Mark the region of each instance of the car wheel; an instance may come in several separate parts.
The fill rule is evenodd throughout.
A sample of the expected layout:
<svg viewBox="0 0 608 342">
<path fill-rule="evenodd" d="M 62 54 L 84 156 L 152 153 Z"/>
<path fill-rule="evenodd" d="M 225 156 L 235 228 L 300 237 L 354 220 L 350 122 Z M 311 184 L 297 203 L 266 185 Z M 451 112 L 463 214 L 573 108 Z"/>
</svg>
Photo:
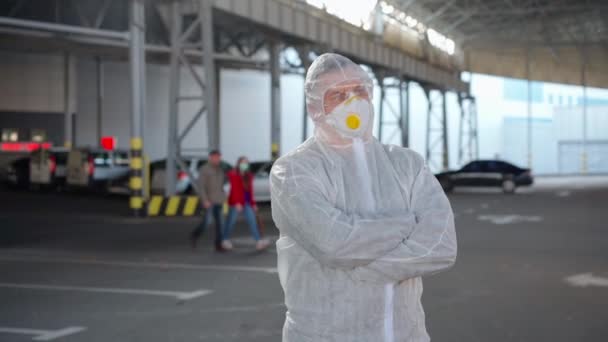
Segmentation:
<svg viewBox="0 0 608 342">
<path fill-rule="evenodd" d="M 502 186 L 503 192 L 508 194 L 512 194 L 515 192 L 516 186 L 515 182 L 511 179 L 505 179 L 504 181 L 503 179 Z"/>
</svg>

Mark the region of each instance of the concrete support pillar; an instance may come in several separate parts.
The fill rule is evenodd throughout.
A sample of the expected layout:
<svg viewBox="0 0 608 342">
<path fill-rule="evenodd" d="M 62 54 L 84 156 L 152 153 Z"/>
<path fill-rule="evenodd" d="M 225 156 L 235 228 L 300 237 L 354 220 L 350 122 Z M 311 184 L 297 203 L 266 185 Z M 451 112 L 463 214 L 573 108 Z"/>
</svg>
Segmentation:
<svg viewBox="0 0 608 342">
<path fill-rule="evenodd" d="M 427 102 L 426 128 L 425 143 L 425 158 L 428 164 L 432 163 L 431 162 L 431 138 L 432 130 L 431 126 L 433 111 L 432 113 L 433 105 L 431 95 L 431 89 L 427 88 L 428 87 L 423 87 L 424 92 L 426 96 Z"/>
<path fill-rule="evenodd" d="M 96 86 L 97 93 L 96 124 L 97 138 L 97 142 L 99 146 L 101 143 L 101 138 L 103 134 L 103 112 L 104 90 L 104 78 L 103 65 L 101 57 L 96 57 L 96 73 L 97 87 Z"/>
<path fill-rule="evenodd" d="M 378 141 L 382 142 L 384 126 L 384 104 L 386 95 L 386 91 L 384 83 L 384 76 L 377 71 L 377 78 L 378 84 L 380 88 L 380 98 L 378 112 L 379 119 L 378 122 Z"/>
<path fill-rule="evenodd" d="M 308 133 L 308 117 L 306 103 L 306 96 L 307 95 L 303 94 L 303 99 L 302 132 L 302 136 L 301 141 L 303 142 L 307 139 Z M 309 59 L 309 55 L 310 51 L 307 47 L 297 49 L 299 57 L 304 68 L 306 73 L 311 63 Z"/>
<path fill-rule="evenodd" d="M 410 82 L 406 80 L 402 79 L 400 83 L 400 120 L 401 138 L 401 142 L 403 147 L 409 147 L 409 120 L 410 122 L 409 113 Z"/>
<path fill-rule="evenodd" d="M 176 159 L 179 144 L 178 137 L 178 119 L 179 103 L 180 67 L 179 56 L 181 49 L 182 16 L 180 12 L 180 5 L 179 1 L 173 1 L 171 5 L 171 51 L 170 58 L 169 101 L 168 136 L 167 155 L 165 173 L 165 196 L 173 196 L 176 192 L 176 188 L 177 168 Z"/>
<path fill-rule="evenodd" d="M 444 171 L 449 169 L 449 154 L 448 133 L 447 110 L 447 99 L 446 92 L 445 89 L 442 93 L 442 147 L 443 145 L 442 152 L 442 166 Z"/>
<path fill-rule="evenodd" d="M 145 41 L 145 25 L 144 0 L 131 0 L 129 25 L 130 29 L 130 39 L 129 43 L 130 61 L 131 85 L 131 175 L 129 184 L 131 191 L 130 206 L 135 216 L 142 216 L 144 212 L 143 148 L 143 121 L 145 114 L 145 51 L 144 47 Z"/>
<path fill-rule="evenodd" d="M 271 155 L 272 159 L 276 159 L 280 154 L 281 126 L 281 105 L 280 82 L 280 54 L 281 48 L 279 43 L 275 41 L 272 41 L 269 46 L 270 50 L 270 62 L 271 84 L 271 89 L 270 93 L 271 103 Z"/>
<path fill-rule="evenodd" d="M 205 83 L 204 100 L 206 107 L 208 134 L 208 146 L 210 150 L 219 149 L 220 141 L 220 124 L 217 100 L 216 78 L 217 76 L 214 55 L 215 50 L 214 46 L 213 15 L 212 0 L 201 0 L 200 3 L 199 15 L 201 19 L 202 30 L 203 60 L 205 79 Z"/>
<path fill-rule="evenodd" d="M 531 64 L 530 58 L 531 48 L 527 46 L 526 55 L 526 68 L 527 90 L 527 164 L 528 168 L 532 168 L 532 162 L 533 158 L 532 151 L 532 140 L 533 136 L 532 127 L 532 90 L 532 86 L 530 76 L 530 62 Z"/>
<path fill-rule="evenodd" d="M 587 91 L 586 68 L 587 64 L 586 55 L 584 48 L 582 48 L 581 59 L 582 59 L 581 68 L 581 80 L 583 96 L 582 97 L 582 141 L 581 166 L 581 173 L 586 174 L 588 171 L 588 165 L 587 142 L 588 139 L 587 134 Z"/>
<path fill-rule="evenodd" d="M 65 53 L 64 58 L 64 146 L 69 148 L 73 146 L 74 142 L 74 136 L 73 117 L 76 110 L 75 100 L 76 84 L 75 85 L 76 79 L 75 75 L 76 69 L 76 59 L 71 53 Z"/>
</svg>

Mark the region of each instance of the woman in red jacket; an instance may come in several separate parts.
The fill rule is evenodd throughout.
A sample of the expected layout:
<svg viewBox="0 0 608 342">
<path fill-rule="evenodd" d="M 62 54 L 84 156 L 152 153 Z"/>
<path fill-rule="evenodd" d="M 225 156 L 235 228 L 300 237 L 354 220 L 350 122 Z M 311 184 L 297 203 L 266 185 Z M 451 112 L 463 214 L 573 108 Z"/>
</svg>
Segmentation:
<svg viewBox="0 0 608 342">
<path fill-rule="evenodd" d="M 269 241 L 260 238 L 260 234 L 256 220 L 256 215 L 255 213 L 258 209 L 254 198 L 253 183 L 254 176 L 249 169 L 249 160 L 245 157 L 240 157 L 237 162 L 235 168 L 228 173 L 228 179 L 230 183 L 230 191 L 228 199 L 228 203 L 230 207 L 228 215 L 224 229 L 222 247 L 230 251 L 234 247 L 229 239 L 238 214 L 242 212 L 249 226 L 252 236 L 256 242 L 256 249 L 261 250 L 269 246 Z"/>
</svg>

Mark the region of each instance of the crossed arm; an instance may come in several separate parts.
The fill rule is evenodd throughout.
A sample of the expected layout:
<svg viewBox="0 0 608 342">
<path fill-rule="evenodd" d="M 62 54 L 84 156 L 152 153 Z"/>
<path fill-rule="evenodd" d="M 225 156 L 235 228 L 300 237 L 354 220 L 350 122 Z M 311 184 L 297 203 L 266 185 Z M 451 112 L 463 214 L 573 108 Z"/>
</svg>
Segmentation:
<svg viewBox="0 0 608 342">
<path fill-rule="evenodd" d="M 456 256 L 456 241 L 452 211 L 448 201 L 439 184 L 427 168 L 423 168 L 417 175 L 413 185 L 410 211 L 380 213 L 374 217 L 363 218 L 348 214 L 330 204 L 325 188 L 321 182 L 301 166 L 286 163 L 282 165 L 275 165 L 271 175 L 271 189 L 273 217 L 279 226 L 287 230 L 287 234 L 321 263 L 333 267 L 341 268 L 353 273 L 355 278 L 366 281 L 393 282 L 440 271 L 452 265 Z"/>
</svg>

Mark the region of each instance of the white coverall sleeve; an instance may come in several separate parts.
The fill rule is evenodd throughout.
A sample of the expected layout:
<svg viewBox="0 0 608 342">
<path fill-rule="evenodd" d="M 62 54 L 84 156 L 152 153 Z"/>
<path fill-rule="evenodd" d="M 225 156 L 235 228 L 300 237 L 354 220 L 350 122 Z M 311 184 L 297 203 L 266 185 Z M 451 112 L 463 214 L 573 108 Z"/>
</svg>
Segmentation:
<svg viewBox="0 0 608 342">
<path fill-rule="evenodd" d="M 333 206 L 329 198 L 329 184 L 324 184 L 319 176 L 315 176 L 310 168 L 292 160 L 292 162 L 276 162 L 270 176 L 272 211 L 273 219 L 283 234 L 289 236 L 321 263 L 330 267 L 351 269 L 365 265 L 395 249 L 411 232 L 415 222 L 415 217 L 409 213 L 386 214 L 364 219 L 347 213 Z"/>
<path fill-rule="evenodd" d="M 423 166 L 414 182 L 411 198 L 412 210 L 416 218 L 416 224 L 411 234 L 398 247 L 367 265 L 353 270 L 353 274 L 356 279 L 367 281 L 375 281 L 383 283 L 403 281 L 407 279 L 436 273 L 450 267 L 455 263 L 457 252 L 457 245 L 453 213 L 449 202 L 442 188 L 427 166 Z"/>
</svg>

